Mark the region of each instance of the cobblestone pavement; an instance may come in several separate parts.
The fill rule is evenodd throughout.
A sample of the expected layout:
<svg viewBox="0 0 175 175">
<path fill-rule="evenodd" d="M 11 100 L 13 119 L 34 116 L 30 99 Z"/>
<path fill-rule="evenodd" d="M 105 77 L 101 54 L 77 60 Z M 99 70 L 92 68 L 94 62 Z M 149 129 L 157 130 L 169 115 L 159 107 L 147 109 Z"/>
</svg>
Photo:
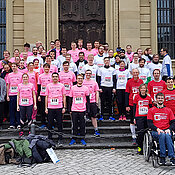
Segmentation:
<svg viewBox="0 0 175 175">
<path fill-rule="evenodd" d="M 88 174 L 86 175 L 107 175 L 111 174 L 116 175 L 131 175 L 129 174 L 136 175 L 136 174 L 140 175 L 144 174 L 145 175 L 175 175 L 175 167 L 163 167 L 153 168 L 151 162 L 148 163 L 144 161 L 143 156 L 135 154 L 136 150 L 126 149 L 113 150 L 109 149 L 84 149 L 86 150 L 80 149 L 82 150 L 57 150 L 56 153 L 60 161 L 58 164 L 48 163 L 42 164 L 38 164 L 33 168 L 29 167 L 25 168 L 19 168 L 15 165 L 10 165 L 0 166 L 0 175 L 21 175 L 25 174 L 30 175 L 45 175 L 43 174 L 52 175 L 64 174 L 73 175 L 77 174 L 82 175 Z"/>
</svg>

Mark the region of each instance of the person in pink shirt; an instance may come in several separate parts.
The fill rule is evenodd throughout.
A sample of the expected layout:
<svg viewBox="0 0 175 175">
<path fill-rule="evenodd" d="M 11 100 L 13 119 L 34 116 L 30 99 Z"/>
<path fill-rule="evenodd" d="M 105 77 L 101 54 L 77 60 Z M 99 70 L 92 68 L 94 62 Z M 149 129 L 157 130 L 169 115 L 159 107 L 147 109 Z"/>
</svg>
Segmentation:
<svg viewBox="0 0 175 175">
<path fill-rule="evenodd" d="M 51 57 L 52 56 L 48 55 L 47 54 L 45 62 L 49 64 L 50 66 L 49 74 L 50 73 L 57 72 L 58 74 L 58 69 L 56 65 L 52 65 L 51 62 Z M 40 74 L 44 73 L 44 70 L 42 66 L 40 69 Z"/>
<path fill-rule="evenodd" d="M 50 48 L 47 53 L 48 56 L 49 54 L 49 52 L 53 49 L 55 49 L 55 41 L 50 41 Z"/>
<path fill-rule="evenodd" d="M 92 124 L 94 127 L 95 131 L 94 135 L 98 137 L 100 136 L 100 134 L 98 130 L 97 121 L 96 116 L 98 112 L 97 107 L 97 106 L 99 102 L 99 88 L 97 82 L 95 82 L 95 81 L 91 79 L 92 72 L 89 68 L 87 71 L 86 69 L 85 76 L 86 77 L 84 81 L 83 80 L 83 85 L 87 87 L 88 87 L 90 95 L 89 98 L 90 96 L 90 112 L 88 113 L 88 117 L 91 119 L 92 123 Z"/>
<path fill-rule="evenodd" d="M 92 51 L 92 43 L 91 42 L 87 42 L 87 49 L 85 53 L 85 60 L 89 59 L 88 58 L 88 57 L 89 54 L 93 54 L 95 57 L 96 53 L 93 49 Z"/>
<path fill-rule="evenodd" d="M 19 57 L 20 59 L 20 54 L 19 49 L 15 49 L 13 53 L 13 57 L 9 59 L 11 60 L 8 60 L 12 63 L 16 62 L 16 57 Z"/>
<path fill-rule="evenodd" d="M 38 83 L 38 101 L 42 102 L 40 104 L 42 105 L 40 106 L 41 112 L 41 124 L 42 124 L 41 128 L 47 127 L 46 126 L 46 120 L 45 105 L 46 88 L 47 85 L 52 82 L 52 75 L 53 74 L 49 73 L 50 65 L 46 63 L 45 63 L 43 67 L 44 69 L 44 73 L 40 75 L 39 74 Z"/>
<path fill-rule="evenodd" d="M 24 73 L 22 76 L 23 83 L 21 83 L 18 85 L 17 104 L 17 111 L 21 112 L 20 113 L 20 122 L 23 127 L 26 121 L 26 120 L 28 121 L 28 126 L 30 126 L 32 122 L 32 112 L 34 107 L 34 110 L 37 110 L 36 100 L 35 89 L 33 84 L 31 83 L 29 83 L 29 77 L 27 73 Z M 18 129 L 20 129 L 20 126 L 18 126 Z M 26 115 L 27 117 L 27 119 L 26 119 Z"/>
<path fill-rule="evenodd" d="M 83 48 L 83 39 L 78 39 L 78 48 L 75 50 L 78 50 L 80 52 L 84 52 L 84 54 L 86 50 L 87 49 Z"/>
<path fill-rule="evenodd" d="M 56 39 L 55 42 L 55 46 L 56 54 L 56 58 L 60 55 L 61 51 L 61 43 L 59 39 Z"/>
<path fill-rule="evenodd" d="M 71 56 L 73 60 L 74 64 L 78 59 L 78 56 L 79 52 L 76 47 L 76 43 L 73 41 L 72 43 L 71 41 L 71 46 L 72 50 L 69 50 L 67 53 L 71 54 Z"/>
<path fill-rule="evenodd" d="M 23 53 L 24 54 L 25 51 L 27 54 L 27 56 L 32 56 L 33 54 L 33 53 L 29 51 L 30 47 L 30 44 L 26 42 L 24 45 L 24 52 L 22 52 L 20 55 L 21 58 L 25 58 L 24 57 Z"/>
<path fill-rule="evenodd" d="M 18 66 L 18 71 L 22 73 L 22 74 L 27 72 L 27 69 L 24 64 L 24 60 L 22 60 L 24 59 L 20 60 L 19 67 Z"/>
<path fill-rule="evenodd" d="M 20 57 L 24 60 L 24 66 L 27 67 L 27 61 L 28 53 L 26 52 L 22 52 L 23 56 L 24 57 Z"/>
<path fill-rule="evenodd" d="M 10 52 L 8 50 L 4 50 L 3 52 L 4 61 L 8 62 L 10 59 Z M 3 69 L 3 61 L 2 63 L 3 60 L 1 60 L 0 63 L 0 69 Z"/>
<path fill-rule="evenodd" d="M 75 85 L 76 81 L 76 77 L 74 73 L 71 71 L 69 71 L 69 63 L 68 61 L 64 61 L 63 64 L 63 71 L 59 72 L 59 79 L 60 83 L 61 83 L 65 86 L 66 94 L 67 109 L 71 108 L 70 107 L 70 101 L 69 97 L 70 91 L 73 85 Z"/>
<path fill-rule="evenodd" d="M 133 60 L 134 51 L 133 53 L 132 50 L 132 46 L 131 45 L 127 45 L 126 48 L 126 52 L 125 54 L 129 59 L 131 63 Z"/>
<path fill-rule="evenodd" d="M 95 55 L 98 55 L 98 49 L 100 45 L 99 41 L 94 41 L 94 48 L 92 50 L 94 51 Z"/>
<path fill-rule="evenodd" d="M 17 111 L 17 97 L 18 89 L 17 91 L 18 83 L 19 85 L 22 81 L 22 73 L 18 72 L 18 68 L 16 63 L 12 63 L 12 70 L 13 72 L 8 74 L 6 84 L 7 82 L 7 101 L 11 101 L 9 102 L 10 118 L 10 125 L 9 129 L 15 129 L 15 125 L 16 126 L 20 128 L 20 118 L 19 111 Z"/>
<path fill-rule="evenodd" d="M 76 143 L 76 141 L 75 139 L 78 134 L 80 134 L 81 137 L 82 135 L 81 143 L 84 145 L 86 145 L 86 143 L 84 139 L 85 135 L 85 117 L 86 111 L 89 112 L 90 99 L 89 98 L 89 91 L 87 87 L 83 85 L 83 75 L 79 74 L 78 76 L 77 74 L 77 85 L 74 85 L 71 89 L 70 94 L 72 105 L 71 110 L 72 114 L 73 132 L 73 137 L 69 145 L 72 145 Z M 87 109 L 86 107 L 87 105 Z M 79 127 L 79 131 L 78 129 Z"/>
<path fill-rule="evenodd" d="M 34 65 L 34 69 L 33 70 L 39 74 L 40 74 L 39 60 L 38 59 L 34 59 L 33 61 Z"/>
<path fill-rule="evenodd" d="M 46 115 L 47 113 L 48 115 L 48 129 L 51 130 L 53 125 L 54 125 L 54 119 L 56 119 L 57 129 L 58 127 L 58 132 L 63 132 L 62 121 L 62 116 L 65 112 L 66 104 L 66 93 L 64 85 L 58 82 L 59 76 L 57 72 L 53 72 L 55 73 L 52 73 L 52 80 L 53 82 L 47 85 L 46 90 L 45 108 Z M 58 143 L 61 147 L 62 141 L 62 136 L 60 133 Z M 52 135 L 50 131 L 48 134 L 48 138 L 51 139 L 52 139 Z"/>
</svg>

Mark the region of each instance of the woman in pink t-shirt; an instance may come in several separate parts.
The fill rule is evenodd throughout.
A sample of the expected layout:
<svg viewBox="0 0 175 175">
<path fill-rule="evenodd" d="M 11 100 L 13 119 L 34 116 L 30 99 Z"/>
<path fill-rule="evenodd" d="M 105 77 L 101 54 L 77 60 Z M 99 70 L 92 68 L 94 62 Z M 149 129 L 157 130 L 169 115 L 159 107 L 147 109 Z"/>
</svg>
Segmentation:
<svg viewBox="0 0 175 175">
<path fill-rule="evenodd" d="M 18 90 L 17 99 L 17 111 L 20 111 L 20 121 L 22 125 L 28 120 L 28 126 L 30 126 L 32 122 L 32 116 L 33 106 L 35 111 L 36 110 L 37 110 L 36 102 L 36 98 L 34 86 L 32 83 L 29 83 L 29 75 L 25 73 L 22 76 L 23 83 L 21 83 L 18 85 L 17 92 Z M 20 129 L 20 127 L 17 128 Z M 27 115 L 27 119 L 26 118 Z"/>
</svg>

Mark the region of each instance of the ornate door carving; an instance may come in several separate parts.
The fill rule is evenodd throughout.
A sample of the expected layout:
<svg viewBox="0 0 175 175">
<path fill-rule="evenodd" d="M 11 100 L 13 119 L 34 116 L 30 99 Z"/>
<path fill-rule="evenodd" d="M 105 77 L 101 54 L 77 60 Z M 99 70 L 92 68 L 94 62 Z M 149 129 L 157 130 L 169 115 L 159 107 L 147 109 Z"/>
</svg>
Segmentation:
<svg viewBox="0 0 175 175">
<path fill-rule="evenodd" d="M 87 40 L 88 41 L 95 42 L 93 41 L 98 40 L 102 43 L 106 42 L 105 41 L 105 0 L 59 0 L 59 34 L 62 45 L 65 45 L 69 50 L 71 41 L 76 41 L 80 38 L 84 39 L 84 43 L 85 45 Z"/>
</svg>

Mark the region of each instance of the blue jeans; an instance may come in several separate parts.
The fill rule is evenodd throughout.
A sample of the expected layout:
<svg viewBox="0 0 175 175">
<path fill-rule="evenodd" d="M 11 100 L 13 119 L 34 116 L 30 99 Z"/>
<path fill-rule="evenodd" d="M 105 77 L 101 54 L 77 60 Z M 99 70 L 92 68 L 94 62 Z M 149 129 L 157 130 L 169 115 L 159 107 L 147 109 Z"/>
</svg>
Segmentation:
<svg viewBox="0 0 175 175">
<path fill-rule="evenodd" d="M 159 132 L 153 131 L 152 132 L 153 139 L 154 138 L 159 140 L 160 153 L 160 157 L 166 157 L 166 145 L 168 150 L 168 155 L 170 158 L 174 158 L 174 146 L 173 144 L 171 135 L 163 133 L 159 133 L 161 134 L 159 136 L 158 133 Z"/>
<path fill-rule="evenodd" d="M 13 126 L 20 125 L 20 115 L 18 111 L 17 110 L 17 96 L 9 96 L 10 100 L 9 104 L 9 108 L 10 112 L 9 111 L 10 115 L 10 125 Z"/>
</svg>

